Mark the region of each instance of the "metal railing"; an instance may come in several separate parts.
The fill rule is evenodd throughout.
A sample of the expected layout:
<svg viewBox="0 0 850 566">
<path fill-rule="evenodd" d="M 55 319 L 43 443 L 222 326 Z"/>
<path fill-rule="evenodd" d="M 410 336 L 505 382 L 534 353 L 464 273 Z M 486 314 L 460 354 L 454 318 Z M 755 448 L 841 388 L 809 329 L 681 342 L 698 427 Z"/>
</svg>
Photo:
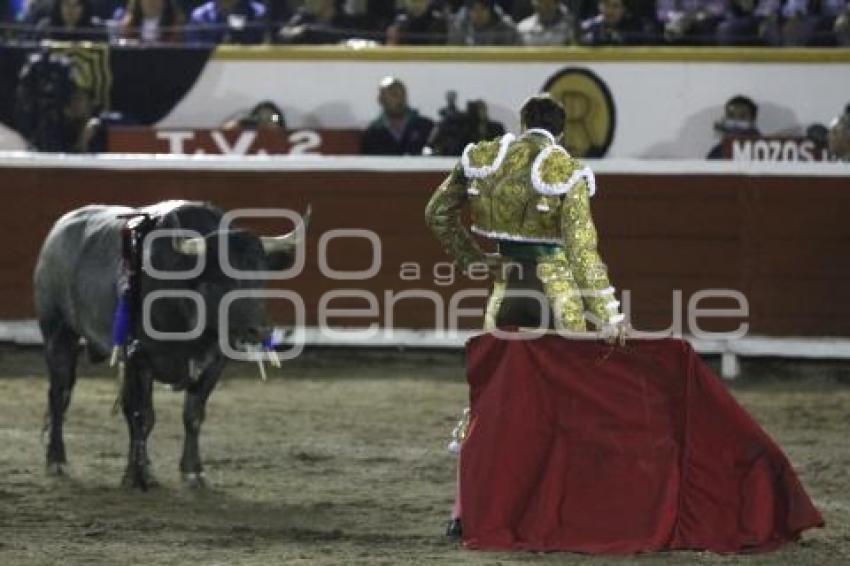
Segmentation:
<svg viewBox="0 0 850 566">
<path fill-rule="evenodd" d="M 397 45 L 448 45 L 448 33 L 403 32 L 390 34 L 386 30 L 380 30 L 308 24 L 300 27 L 297 34 L 286 34 L 279 23 L 265 22 L 243 22 L 237 26 L 226 24 L 191 24 L 161 27 L 147 37 L 141 29 L 129 27 L 116 20 L 104 20 L 94 26 L 81 28 L 69 28 L 17 23 L 0 23 L 0 44 L 36 43 L 47 40 L 105 42 L 116 44 L 187 45 L 204 46 L 223 44 L 288 44 L 305 45 L 358 43 L 380 45 L 396 42 L 391 39 L 388 43 L 388 36 L 398 37 Z M 578 28 L 573 35 L 577 40 L 565 45 L 598 46 L 746 46 L 769 47 L 788 46 L 780 28 L 769 34 L 739 35 L 726 42 L 716 33 L 691 35 L 681 38 L 669 38 L 661 31 L 632 31 L 597 42 L 586 39 Z M 811 33 L 803 46 L 841 46 L 841 36 L 831 29 L 821 29 Z M 519 39 L 515 46 L 524 46 Z"/>
</svg>

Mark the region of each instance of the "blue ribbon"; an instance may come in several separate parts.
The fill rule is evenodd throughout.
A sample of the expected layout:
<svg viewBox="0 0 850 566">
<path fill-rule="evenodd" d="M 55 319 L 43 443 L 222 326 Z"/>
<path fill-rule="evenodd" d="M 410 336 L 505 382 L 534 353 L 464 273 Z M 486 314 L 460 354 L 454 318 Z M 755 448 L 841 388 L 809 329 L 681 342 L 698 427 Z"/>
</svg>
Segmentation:
<svg viewBox="0 0 850 566">
<path fill-rule="evenodd" d="M 130 304 L 126 293 L 121 293 L 113 316 L 112 339 L 113 346 L 122 346 L 127 344 L 130 340 L 131 328 Z"/>
</svg>

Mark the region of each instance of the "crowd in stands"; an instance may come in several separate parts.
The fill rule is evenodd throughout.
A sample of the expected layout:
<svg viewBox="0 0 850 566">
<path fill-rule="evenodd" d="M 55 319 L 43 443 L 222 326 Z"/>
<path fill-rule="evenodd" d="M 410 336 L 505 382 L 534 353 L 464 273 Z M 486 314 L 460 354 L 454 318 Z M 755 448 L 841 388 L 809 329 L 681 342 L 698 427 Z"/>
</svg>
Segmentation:
<svg viewBox="0 0 850 566">
<path fill-rule="evenodd" d="M 724 45 L 810 46 L 850 45 L 850 0 L 292 0 L 0 0 L 0 39 L 99 40 L 204 44 L 232 43 L 241 44 L 335 44 L 354 40 L 394 45 L 518 45 L 541 46 L 578 44 L 589 45 Z"/>
</svg>

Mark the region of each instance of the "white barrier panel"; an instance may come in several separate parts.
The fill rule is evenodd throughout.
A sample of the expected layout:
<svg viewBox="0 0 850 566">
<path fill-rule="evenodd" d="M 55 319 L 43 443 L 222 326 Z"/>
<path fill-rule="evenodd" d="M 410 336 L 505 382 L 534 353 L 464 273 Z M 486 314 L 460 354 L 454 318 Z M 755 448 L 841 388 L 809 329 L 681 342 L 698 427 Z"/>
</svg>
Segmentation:
<svg viewBox="0 0 850 566">
<path fill-rule="evenodd" d="M 394 172 L 449 172 L 459 159 L 442 157 L 376 157 L 303 155 L 257 156 L 184 155 L 106 154 L 93 155 L 36 153 L 23 151 L 0 151 L 0 168 L 48 168 L 130 170 L 272 171 L 343 171 Z M 719 175 L 833 177 L 850 177 L 850 164 L 839 162 L 780 162 L 772 163 L 753 161 L 660 160 L 627 159 L 614 159 L 586 160 L 587 164 L 598 174 L 697 175 Z"/>
<path fill-rule="evenodd" d="M 731 379 L 737 378 L 740 372 L 739 357 L 766 357 L 792 359 L 850 360 L 850 339 L 829 337 L 776 337 L 750 336 L 730 341 L 707 341 L 685 336 L 685 338 L 700 355 L 721 355 L 721 373 L 724 378 Z M 366 333 L 361 329 L 334 329 L 332 334 L 315 327 L 305 327 L 298 332 L 300 344 L 293 343 L 290 329 L 276 328 L 275 334 L 282 337 L 279 345 L 284 348 L 292 346 L 313 347 L 349 347 L 370 349 L 393 348 L 426 349 L 462 349 L 468 339 L 479 333 L 475 331 L 458 331 L 452 335 L 428 330 L 394 329 L 390 332 Z M 23 346 L 41 346 L 43 342 L 36 320 L 28 321 L 0 321 L 0 343 L 10 343 Z"/>
<path fill-rule="evenodd" d="M 610 121 L 610 157 L 661 158 L 703 158 L 716 142 L 712 123 L 721 117 L 724 101 L 739 93 L 750 97 L 760 105 L 758 124 L 763 134 L 799 135 L 811 123 L 827 123 L 847 105 L 850 88 L 850 58 L 842 50 L 818 51 L 793 58 L 777 50 L 653 50 L 495 49 L 403 51 L 380 49 L 354 54 L 341 50 L 218 50 L 190 91 L 158 126 L 168 129 L 217 126 L 234 113 L 261 100 L 272 100 L 282 108 L 290 128 L 365 128 L 378 114 L 376 96 L 378 81 L 390 74 L 407 83 L 411 105 L 435 120 L 449 90 L 457 90 L 462 108 L 466 100 L 485 99 L 491 118 L 504 123 L 509 132 L 519 129 L 517 110 L 529 95 L 549 89 L 558 95 L 577 91 L 582 100 L 566 104 L 575 113 L 589 113 L 588 124 Z M 599 145 L 608 136 L 601 131 Z"/>
</svg>

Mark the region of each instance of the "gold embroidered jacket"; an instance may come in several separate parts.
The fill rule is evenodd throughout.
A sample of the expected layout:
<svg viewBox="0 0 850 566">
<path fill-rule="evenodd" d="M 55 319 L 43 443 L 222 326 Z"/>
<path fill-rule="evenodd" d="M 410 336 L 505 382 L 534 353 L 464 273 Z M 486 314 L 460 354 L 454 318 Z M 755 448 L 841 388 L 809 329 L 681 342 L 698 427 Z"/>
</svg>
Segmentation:
<svg viewBox="0 0 850 566">
<path fill-rule="evenodd" d="M 469 204 L 472 220 L 471 231 L 491 240 L 563 245 L 563 252 L 555 255 L 542 272 L 560 274 L 557 286 L 564 292 L 583 297 L 584 307 L 600 321 L 612 323 L 622 320 L 605 267 L 597 251 L 597 233 L 591 217 L 589 198 L 596 190 L 593 172 L 561 148 L 550 134 L 543 130 L 531 129 L 516 140 L 510 133 L 497 140 L 470 144 L 463 153 L 461 161 L 436 191 L 426 207 L 426 221 L 445 249 L 465 269 L 475 262 L 484 262 L 485 254 L 462 221 L 463 206 Z M 567 322 L 573 328 L 581 329 L 585 325 L 574 318 Z M 575 303 L 580 317 L 582 302 L 579 298 Z"/>
</svg>

